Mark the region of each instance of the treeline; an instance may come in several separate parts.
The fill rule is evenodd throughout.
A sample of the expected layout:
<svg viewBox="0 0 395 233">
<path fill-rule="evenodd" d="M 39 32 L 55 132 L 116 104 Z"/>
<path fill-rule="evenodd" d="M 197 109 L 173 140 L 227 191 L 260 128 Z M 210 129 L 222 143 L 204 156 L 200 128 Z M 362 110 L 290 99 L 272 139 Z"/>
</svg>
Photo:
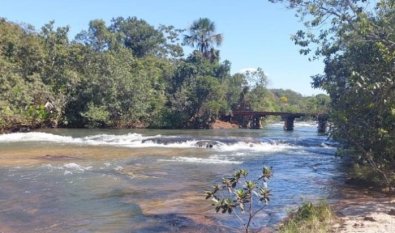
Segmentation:
<svg viewBox="0 0 395 233">
<path fill-rule="evenodd" d="M 160 26 L 156 28 L 140 18 L 113 18 L 109 26 L 102 20 L 91 21 L 87 30 L 80 33 L 71 41 L 68 35 L 69 27 L 55 27 L 53 22 L 49 22 L 38 31 L 29 25 L 14 23 L 0 18 L 0 129 L 10 129 L 23 126 L 35 128 L 42 127 L 143 127 L 166 128 L 208 128 L 219 116 L 226 115 L 237 109 L 316 112 L 325 111 L 328 105 L 328 97 L 324 95 L 306 97 L 289 90 L 270 90 L 266 88 L 267 78 L 261 69 L 251 72 L 230 74 L 231 65 L 229 61 L 220 62 L 220 52 L 214 47 L 221 44 L 223 38 L 221 34 L 216 33 L 214 23 L 205 17 L 196 21 L 186 30 L 177 29 L 172 26 Z M 183 45 L 191 46 L 196 48 L 190 55 L 184 56 Z"/>
<path fill-rule="evenodd" d="M 331 99 L 331 119 L 334 124 L 331 134 L 340 144 L 339 154 L 353 159 L 352 177 L 357 180 L 386 186 L 394 192 L 395 182 L 395 1 L 391 0 L 367 1 L 363 0 L 343 1 L 321 0 L 305 0 L 301 1 L 285 0 L 270 0 L 274 2 L 284 2 L 291 8 L 296 10 L 299 16 L 305 21 L 306 29 L 297 32 L 293 38 L 294 42 L 301 47 L 301 54 L 313 54 L 312 58 L 320 57 L 324 59 L 325 65 L 325 74 L 317 75 L 313 78 L 313 85 L 327 91 Z"/>
</svg>

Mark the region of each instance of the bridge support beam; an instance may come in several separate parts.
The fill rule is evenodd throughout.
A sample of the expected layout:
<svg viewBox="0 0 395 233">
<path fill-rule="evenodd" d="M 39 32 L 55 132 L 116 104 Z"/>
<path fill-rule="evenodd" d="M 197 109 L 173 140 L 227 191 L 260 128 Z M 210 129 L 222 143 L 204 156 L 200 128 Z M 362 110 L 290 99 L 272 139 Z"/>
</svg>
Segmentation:
<svg viewBox="0 0 395 233">
<path fill-rule="evenodd" d="M 291 116 L 283 116 L 284 123 L 284 127 L 283 127 L 285 131 L 293 131 L 294 127 L 294 123 L 295 117 Z"/>
<path fill-rule="evenodd" d="M 241 123 L 238 124 L 240 124 L 242 128 L 249 128 L 250 124 L 250 117 L 244 116 L 242 116 L 241 119 Z"/>
<path fill-rule="evenodd" d="M 253 116 L 251 128 L 254 129 L 260 129 L 261 127 L 261 117 L 257 116 Z"/>
<path fill-rule="evenodd" d="M 266 112 L 244 111 L 239 111 L 237 112 L 233 112 L 233 115 L 238 122 L 241 127 L 245 128 L 256 129 L 260 129 L 262 125 L 261 124 L 261 118 L 268 116 L 280 116 L 284 122 L 284 127 L 283 127 L 285 131 L 292 131 L 294 128 L 294 122 L 295 118 L 306 116 L 312 116 L 316 118 L 318 122 L 318 133 L 325 133 L 328 125 L 328 121 L 329 115 L 325 113 L 316 114 L 304 113 L 280 112 Z"/>
<path fill-rule="evenodd" d="M 327 128 L 328 116 L 328 115 L 324 114 L 326 115 L 321 114 L 323 115 L 318 115 L 317 119 L 318 121 L 318 132 L 321 133 L 325 133 Z"/>
</svg>

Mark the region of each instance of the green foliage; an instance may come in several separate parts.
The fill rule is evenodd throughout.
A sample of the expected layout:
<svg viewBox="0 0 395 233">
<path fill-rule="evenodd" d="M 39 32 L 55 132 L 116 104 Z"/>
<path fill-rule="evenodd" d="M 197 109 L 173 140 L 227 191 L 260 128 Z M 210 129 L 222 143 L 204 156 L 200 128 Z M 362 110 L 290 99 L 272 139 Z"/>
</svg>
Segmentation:
<svg viewBox="0 0 395 233">
<path fill-rule="evenodd" d="M 385 179 L 384 181 L 381 174 L 376 172 L 371 166 L 367 166 L 366 164 L 361 164 L 357 163 L 352 166 L 352 167 L 349 172 L 349 173 L 352 178 L 353 179 L 349 180 L 353 185 L 357 185 L 373 187 L 384 187 L 387 185 Z M 394 179 L 395 177 L 390 177 L 390 179 Z"/>
<path fill-rule="evenodd" d="M 308 96 L 306 97 L 292 90 L 272 89 L 271 91 L 274 95 L 278 112 L 279 111 L 288 112 L 300 112 L 317 114 L 318 113 L 327 113 L 329 110 L 330 100 L 329 96 L 324 94 L 320 94 L 315 96 Z"/>
<path fill-rule="evenodd" d="M 336 222 L 336 217 L 335 215 L 327 203 L 321 202 L 315 205 L 309 202 L 303 204 L 294 212 L 290 214 L 289 218 L 284 221 L 279 228 L 279 232 L 284 233 L 298 233 L 302 232 L 307 233 L 323 233 L 330 232 L 334 223 Z"/>
<path fill-rule="evenodd" d="M 82 117 L 87 119 L 88 124 L 87 127 L 92 128 L 105 126 L 109 119 L 109 113 L 106 109 L 105 106 L 96 106 L 92 103 L 89 103 L 88 106 L 88 110 L 85 112 L 81 113 L 81 115 Z"/>
<path fill-rule="evenodd" d="M 228 71 L 230 66 L 225 62 L 223 63 L 209 61 L 199 52 L 194 52 L 184 61 L 178 64 L 167 91 L 169 96 L 169 100 L 167 105 L 170 109 L 168 113 L 172 119 L 178 119 L 174 123 L 167 127 L 179 127 L 179 125 L 173 125 L 176 122 L 181 125 L 181 128 L 185 127 L 200 128 L 208 128 L 213 121 L 221 114 L 228 110 L 228 105 L 225 98 L 225 93 L 226 87 L 224 83 L 230 76 Z"/>
<path fill-rule="evenodd" d="M 142 19 L 117 17 L 108 26 L 104 20 L 98 19 L 90 21 L 87 29 L 79 33 L 73 41 L 68 40 L 69 27 L 55 27 L 55 22 L 51 21 L 36 31 L 30 26 L 21 25 L 0 19 L 0 129 L 9 129 L 15 126 L 40 127 L 145 127 L 168 128 L 209 128 L 214 121 L 222 116 L 231 115 L 232 111 L 241 109 L 270 111 L 278 109 L 279 104 L 276 96 L 266 88 L 267 78 L 262 69 L 242 74 L 230 75 L 231 63 L 227 60 L 220 62 L 219 52 L 213 47 L 222 43 L 222 35 L 215 32 L 215 23 L 206 18 L 199 19 L 190 26 L 189 35 L 180 38 L 185 30 L 163 25 L 155 28 Z M 194 46 L 198 49 L 183 59 L 182 39 L 189 45 Z"/>
<path fill-rule="evenodd" d="M 388 187 L 395 186 L 394 174 L 395 166 L 395 131 L 393 110 L 395 106 L 395 85 L 394 81 L 395 47 L 395 6 L 393 0 L 385 0 L 377 1 L 374 7 L 368 6 L 369 1 L 360 0 L 354 1 L 332 1 L 326 0 L 312 1 L 306 0 L 304 1 L 289 1 L 289 7 L 296 9 L 306 24 L 307 30 L 297 32 L 293 39 L 297 45 L 302 46 L 302 53 L 307 54 L 313 47 L 316 49 L 314 57 L 321 56 L 325 58 L 325 74 L 313 76 L 313 86 L 327 91 L 331 99 L 331 120 L 334 124 L 331 135 L 337 140 L 341 142 L 341 150 L 353 158 L 357 166 L 369 166 L 374 172 L 382 177 Z M 311 33 L 311 28 L 319 28 L 318 33 Z"/>
<path fill-rule="evenodd" d="M 137 19 L 136 17 L 129 17 L 125 19 L 123 17 L 119 17 L 112 20 L 112 24 L 110 27 L 110 31 L 116 34 L 117 41 L 127 48 L 131 50 L 134 56 L 141 58 L 147 55 L 156 53 L 158 50 L 160 45 L 164 43 L 165 39 L 161 31 L 156 30 L 153 26 L 150 25 L 145 21 L 141 19 Z"/>
<path fill-rule="evenodd" d="M 266 185 L 272 176 L 272 169 L 267 167 L 263 167 L 260 177 L 256 180 L 248 180 L 248 171 L 243 169 L 236 171 L 234 175 L 230 177 L 223 178 L 222 184 L 214 185 L 211 191 L 205 191 L 206 199 L 212 199 L 214 210 L 217 212 L 232 214 L 236 216 L 238 220 L 243 221 L 243 219 L 238 215 L 243 214 L 247 215 L 242 223 L 244 226 L 245 232 L 248 233 L 253 219 L 256 215 L 258 213 L 263 210 L 265 205 L 270 201 L 270 191 Z M 259 208 L 256 208 L 258 204 Z"/>
<path fill-rule="evenodd" d="M 223 38 L 222 34 L 215 34 L 216 28 L 214 22 L 207 18 L 200 18 L 192 23 L 189 29 L 189 35 L 184 35 L 184 43 L 192 47 L 196 47 L 201 54 L 206 58 L 212 60 L 210 61 L 218 60 L 219 56 L 219 51 L 214 49 L 213 44 L 218 46 L 222 44 Z"/>
</svg>

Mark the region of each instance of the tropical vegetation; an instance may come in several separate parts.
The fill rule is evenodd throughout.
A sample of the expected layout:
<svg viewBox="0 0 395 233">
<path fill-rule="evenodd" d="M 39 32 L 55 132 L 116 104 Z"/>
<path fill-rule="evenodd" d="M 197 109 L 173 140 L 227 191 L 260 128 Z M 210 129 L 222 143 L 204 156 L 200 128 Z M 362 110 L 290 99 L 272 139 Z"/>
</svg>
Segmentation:
<svg viewBox="0 0 395 233">
<path fill-rule="evenodd" d="M 376 1 L 356 0 L 339 1 L 325 0 L 270 0 L 274 2 L 285 2 L 288 7 L 296 10 L 297 14 L 305 24 L 305 29 L 297 32 L 293 37 L 294 42 L 301 47 L 300 53 L 310 56 L 310 59 L 323 59 L 325 64 L 325 74 L 313 76 L 313 87 L 324 89 L 330 96 L 331 102 L 331 119 L 334 124 L 330 135 L 340 143 L 339 154 L 352 159 L 353 173 L 353 178 L 367 180 L 381 186 L 387 186 L 387 190 L 395 187 L 395 59 L 395 0 L 380 0 Z"/>
<path fill-rule="evenodd" d="M 326 202 L 322 201 L 316 204 L 309 202 L 304 203 L 299 207 L 295 211 L 291 212 L 287 219 L 282 222 L 279 228 L 279 233 L 321 233 L 332 232 L 334 224 L 338 221 L 334 212 Z"/>
<path fill-rule="evenodd" d="M 87 29 L 77 34 L 73 40 L 69 36 L 70 27 L 55 27 L 53 20 L 37 30 L 27 24 L 19 24 L 0 18 L 0 130 L 18 130 L 22 128 L 59 127 L 120 127 L 191 128 L 209 128 L 213 122 L 221 116 L 229 115 L 233 110 L 248 107 L 249 110 L 281 110 L 312 109 L 319 111 L 322 106 L 317 105 L 325 96 L 305 97 L 291 91 L 267 90 L 267 77 L 261 68 L 253 72 L 231 74 L 231 62 L 220 58 L 220 52 L 217 48 L 223 40 L 222 34 L 216 32 L 215 23 L 206 18 L 201 18 L 192 23 L 188 30 L 162 25 L 155 27 L 144 20 L 133 17 L 118 17 L 112 19 L 110 23 L 97 19 L 90 21 Z M 194 47 L 192 54 L 184 55 L 184 45 Z"/>
</svg>

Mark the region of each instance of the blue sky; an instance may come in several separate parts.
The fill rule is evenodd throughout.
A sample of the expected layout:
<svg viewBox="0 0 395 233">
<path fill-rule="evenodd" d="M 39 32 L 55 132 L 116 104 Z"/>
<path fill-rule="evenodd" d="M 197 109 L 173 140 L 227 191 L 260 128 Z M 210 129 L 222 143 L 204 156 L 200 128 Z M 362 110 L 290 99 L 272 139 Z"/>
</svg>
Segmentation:
<svg viewBox="0 0 395 233">
<path fill-rule="evenodd" d="M 201 17 L 207 17 L 216 23 L 217 32 L 223 33 L 224 41 L 221 47 L 221 58 L 232 62 L 232 73 L 249 68 L 261 67 L 269 77 L 269 88 L 278 88 L 291 89 L 306 95 L 322 93 L 322 91 L 310 88 L 311 76 L 323 72 L 323 63 L 318 61 L 309 62 L 306 56 L 299 55 L 298 48 L 290 39 L 291 34 L 304 27 L 294 15 L 293 11 L 287 10 L 282 4 L 273 4 L 265 0 L 248 0 L 244 1 L 228 0 L 115 0 L 108 1 L 100 0 L 1 0 L 0 16 L 14 22 L 32 24 L 37 29 L 51 20 L 55 20 L 57 26 L 71 26 L 70 37 L 87 28 L 89 21 L 93 19 L 102 19 L 109 23 L 111 18 L 121 16 L 125 17 L 134 16 L 144 19 L 153 26 L 164 25 L 172 25 L 178 28 L 187 28 L 195 20 Z"/>
</svg>

